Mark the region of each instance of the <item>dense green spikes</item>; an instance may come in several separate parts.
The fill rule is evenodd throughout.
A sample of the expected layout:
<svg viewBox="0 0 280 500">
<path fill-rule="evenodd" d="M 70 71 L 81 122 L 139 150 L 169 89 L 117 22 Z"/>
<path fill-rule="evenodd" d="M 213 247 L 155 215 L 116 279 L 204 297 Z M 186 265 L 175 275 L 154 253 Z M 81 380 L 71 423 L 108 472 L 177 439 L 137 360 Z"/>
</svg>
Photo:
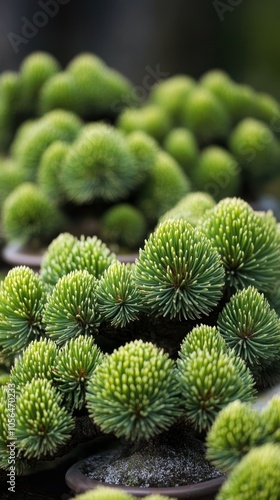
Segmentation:
<svg viewBox="0 0 280 500">
<path fill-rule="evenodd" d="M 245 172 L 249 174 L 252 179 L 262 180 L 270 177 L 275 174 L 278 170 L 280 155 L 280 146 L 279 142 L 274 135 L 269 126 L 262 122 L 253 118 L 246 118 L 238 124 L 231 134 L 229 140 L 229 146 L 232 153 L 243 168 Z"/>
<path fill-rule="evenodd" d="M 230 126 L 230 120 L 226 109 L 219 99 L 210 91 L 204 87 L 196 86 L 190 93 L 185 103 L 183 111 L 183 118 L 185 126 L 191 130 L 196 136 L 197 140 L 201 143 L 208 142 L 226 137 Z"/>
<path fill-rule="evenodd" d="M 150 236 L 143 249 L 140 250 L 140 257 L 136 263 L 135 280 L 144 300 L 154 314 L 174 318 L 196 319 L 211 312 L 218 303 L 223 293 L 224 279 L 224 271 L 217 252 L 212 247 L 209 241 L 201 233 L 197 231 L 188 223 L 182 220 L 166 220 Z"/>
<path fill-rule="evenodd" d="M 213 423 L 219 411 L 223 409 L 229 403 L 237 399 L 245 402 L 249 402 L 253 400 L 255 396 L 254 381 L 251 373 L 242 359 L 237 357 L 233 351 L 224 352 L 219 349 L 212 348 L 210 352 L 207 346 L 206 348 L 198 349 L 178 361 L 178 376 L 182 392 L 182 399 L 186 417 L 199 431 L 208 430 Z"/>
<path fill-rule="evenodd" d="M 199 156 L 199 152 L 197 142 L 195 137 L 193 133 L 185 128 L 173 128 L 169 133 L 166 138 L 164 142 L 164 148 L 181 166 L 186 173 L 191 176 L 195 170 L 198 160 Z"/>
<path fill-rule="evenodd" d="M 219 469 L 228 474 L 250 450 L 254 446 L 262 439 L 264 428 L 261 417 L 259 412 L 247 404 L 238 400 L 231 403 L 227 406 L 219 413 L 207 435 L 207 458 Z"/>
<path fill-rule="evenodd" d="M 280 449 L 279 445 L 267 444 L 261 447 L 252 449 L 242 460 L 236 467 L 222 487 L 217 497 L 217 500 L 237 500 L 235 499 L 250 500 L 260 498 L 266 500 L 279 499 L 280 483 L 279 467 L 280 457 Z"/>
<path fill-rule="evenodd" d="M 218 318 L 217 325 L 221 334 L 230 348 L 234 349 L 237 355 L 243 358 L 253 373 L 258 372 L 260 369 L 267 368 L 274 362 L 280 359 L 280 322 L 278 316 L 274 310 L 270 308 L 268 301 L 254 287 L 249 287 L 236 293 L 225 306 Z"/>
<path fill-rule="evenodd" d="M 111 243 L 130 248 L 131 249 L 137 249 L 143 242 L 147 232 L 147 226 L 146 221 L 142 213 L 132 205 L 127 203 L 120 203 L 106 210 L 102 218 L 102 237 L 107 243 Z"/>
<path fill-rule="evenodd" d="M 16 187 L 8 196 L 4 201 L 2 214 L 3 222 L 3 231 L 7 240 L 14 240 L 23 243 L 36 242 L 48 242 L 58 233 L 62 226 L 63 219 L 63 215 L 50 199 L 41 191 L 35 183 L 25 182 Z"/>
<path fill-rule="evenodd" d="M 138 166 L 137 163 L 131 154 L 127 142 L 121 132 L 109 125 L 100 123 L 90 127 L 84 128 L 78 139 L 69 150 L 69 152 L 65 159 L 61 173 L 61 183 L 69 200 L 73 200 L 77 204 L 89 203 L 95 200 L 115 201 L 119 200 L 128 195 L 138 180 L 137 175 Z"/>
<path fill-rule="evenodd" d="M 68 151 L 69 146 L 65 142 L 59 141 L 55 141 L 45 150 L 43 154 L 38 168 L 37 177 L 37 181 L 40 188 L 51 199 L 60 204 L 62 203 L 65 197 L 61 186 L 60 179 L 60 174 L 63 162 L 66 155 Z"/>
<path fill-rule="evenodd" d="M 209 146 L 203 150 L 197 165 L 193 172 L 192 180 L 197 189 L 205 191 L 211 194 L 217 201 L 227 196 L 235 196 L 239 191 L 241 178 L 240 177 L 240 168 L 235 158 L 223 148 L 216 146 Z"/>
<path fill-rule="evenodd" d="M 95 292 L 96 282 L 95 277 L 85 270 L 79 270 L 71 272 L 60 279 L 55 286 L 45 306 L 43 318 L 46 325 L 46 333 L 52 339 L 56 341 L 58 345 L 63 345 L 66 341 L 76 337 L 82 334 L 94 334 L 100 323 L 100 315 L 98 310 Z"/>
<path fill-rule="evenodd" d="M 59 391 L 63 393 L 67 406 L 73 409 L 80 409 L 84 406 L 85 400 L 85 391 L 87 383 L 96 367 L 101 361 L 103 356 L 99 348 L 94 343 L 94 338 L 81 336 L 66 342 L 59 352 L 57 358 L 55 367 L 53 367 L 53 375 Z"/>
<path fill-rule="evenodd" d="M 159 219 L 159 223 L 163 222 L 168 219 L 183 219 L 188 222 L 195 226 L 206 212 L 215 206 L 215 201 L 209 193 L 202 192 L 196 191 L 198 192 L 191 192 L 186 195 L 182 198 L 179 201 L 174 207 L 163 214 Z"/>
<path fill-rule="evenodd" d="M 87 397 L 89 414 L 105 433 L 114 432 L 117 437 L 124 437 L 131 440 L 148 439 L 168 428 L 174 423 L 180 414 L 178 384 L 175 376 L 174 363 L 165 352 L 152 344 L 138 340 L 121 347 L 105 358 L 103 362 L 96 369 L 89 383 Z"/>
<path fill-rule="evenodd" d="M 137 204 L 148 220 L 152 223 L 156 223 L 159 217 L 168 210 L 172 208 L 180 199 L 190 191 L 190 181 L 174 158 L 167 153 L 160 151 L 157 156 L 152 169 L 149 173 L 146 180 L 139 190 Z"/>
<path fill-rule="evenodd" d="M 79 88 L 74 77 L 69 72 L 60 72 L 47 80 L 41 89 L 39 99 L 38 108 L 41 114 L 44 114 L 54 109 L 62 109 L 75 112 L 75 113 L 80 114 L 80 103 Z"/>
<path fill-rule="evenodd" d="M 200 230 L 209 238 L 212 244 L 219 251 L 226 273 L 226 282 L 229 288 L 236 290 L 251 285 L 263 292 L 269 291 L 279 280 L 280 274 L 280 250 L 276 230 L 276 224 L 267 223 L 266 218 L 259 216 L 246 202 L 239 198 L 226 198 L 221 201 L 210 211 L 206 215 L 199 226 Z"/>
<path fill-rule="evenodd" d="M 34 379 L 23 387 L 17 398 L 16 409 L 16 435 L 19 448 L 23 453 L 26 458 L 35 458 L 40 459 L 49 453 L 53 455 L 61 445 L 63 445 L 70 437 L 74 427 L 74 422 L 72 417 L 62 405 L 62 398 L 58 391 L 51 384 L 51 382 L 45 379 Z"/>
<path fill-rule="evenodd" d="M 206 350 L 210 352 L 213 349 L 219 352 L 227 352 L 226 344 L 216 327 L 212 327 L 207 325 L 201 325 L 197 327 L 194 327 L 191 331 L 185 338 L 180 346 L 180 350 L 178 354 L 180 359 L 187 359 L 194 352 L 202 349 Z"/>
<path fill-rule="evenodd" d="M 50 380 L 52 380 L 53 375 L 52 370 L 56 364 L 58 351 L 56 344 L 49 339 L 41 339 L 32 341 L 19 357 L 15 361 L 15 363 L 11 370 L 11 381 L 16 385 L 17 389 L 20 387 L 36 378 L 44 378 Z"/>
<path fill-rule="evenodd" d="M 127 324 L 138 319 L 140 314 L 143 309 L 143 305 L 140 294 L 134 283 L 132 270 L 126 264 L 114 263 L 106 270 L 101 278 L 96 290 L 97 300 L 102 317 L 113 326 L 118 327 L 123 327 Z"/>
<path fill-rule="evenodd" d="M 96 278 L 99 279 L 105 270 L 112 263 L 116 261 L 116 257 L 102 241 L 95 236 L 86 238 L 82 235 L 79 239 L 68 233 L 61 233 L 49 246 L 43 257 L 41 265 L 41 275 L 44 282 L 50 286 L 54 286 L 61 277 L 75 270 L 86 270 Z"/>
<path fill-rule="evenodd" d="M 156 160 L 156 157 L 159 151 L 159 146 L 155 139 L 154 139 L 143 131 L 135 131 L 127 136 L 127 141 L 129 149 L 134 158 L 138 165 L 138 169 L 137 174 L 139 177 L 139 182 L 145 180 L 146 176 L 151 171 Z"/>
<path fill-rule="evenodd" d="M 15 355 L 19 353 L 33 340 L 44 334 L 44 327 L 42 321 L 42 314 L 46 299 L 46 294 L 43 283 L 37 274 L 32 270 L 25 266 L 19 266 L 10 270 L 1 284 L 0 291 L 0 344 L 3 348 L 3 353 L 9 355 Z"/>
<path fill-rule="evenodd" d="M 184 75 L 176 75 L 159 82 L 153 86 L 149 99 L 152 102 L 163 108 L 168 114 L 175 124 L 180 124 L 181 122 L 182 109 L 190 92 L 195 86 L 195 80 L 188 76 Z"/>
<path fill-rule="evenodd" d="M 117 125 L 124 133 L 128 134 L 137 130 L 142 131 L 155 138 L 158 142 L 162 142 L 169 131 L 171 127 L 171 124 L 168 116 L 162 107 L 152 104 L 146 105 L 141 108 L 127 108 L 123 110 L 118 119 Z"/>
</svg>

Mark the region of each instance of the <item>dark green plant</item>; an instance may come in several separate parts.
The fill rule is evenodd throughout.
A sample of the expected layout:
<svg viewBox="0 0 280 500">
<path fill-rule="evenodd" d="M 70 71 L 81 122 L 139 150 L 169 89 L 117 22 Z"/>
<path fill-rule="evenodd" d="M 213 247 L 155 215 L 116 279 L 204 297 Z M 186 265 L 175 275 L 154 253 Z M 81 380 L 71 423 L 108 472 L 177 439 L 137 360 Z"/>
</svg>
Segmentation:
<svg viewBox="0 0 280 500">
<path fill-rule="evenodd" d="M 116 261 L 116 257 L 102 241 L 95 236 L 86 238 L 82 235 L 80 239 L 68 233 L 62 233 L 51 242 L 43 256 L 41 267 L 41 276 L 44 282 L 50 287 L 55 285 L 61 277 L 75 270 L 86 270 L 96 278 L 100 278 L 103 272 L 108 268 L 110 264 Z"/>
<path fill-rule="evenodd" d="M 74 77 L 68 72 L 59 72 L 47 80 L 40 90 L 38 106 L 40 114 L 44 114 L 54 109 L 62 109 L 70 111 L 80 115 L 82 111 L 80 103 L 81 99 L 78 85 Z"/>
<path fill-rule="evenodd" d="M 196 139 L 194 135 L 191 131 L 183 127 L 179 128 L 179 127 L 171 130 L 168 135 L 167 135 L 163 145 L 165 150 L 179 163 L 188 176 L 192 176 L 192 173 L 195 171 L 199 156 L 199 151 Z"/>
<path fill-rule="evenodd" d="M 19 266 L 10 270 L 1 284 L 0 291 L 0 344 L 4 355 L 15 355 L 20 353 L 31 341 L 41 337 L 44 333 L 44 328 L 42 318 L 42 314 L 46 299 L 46 293 L 43 282 L 35 272 L 26 266 Z"/>
<path fill-rule="evenodd" d="M 213 423 L 219 411 L 224 408 L 232 401 L 239 399 L 246 402 L 252 401 L 255 397 L 254 381 L 251 373 L 242 359 L 235 355 L 234 350 L 226 350 L 223 342 L 215 337 L 219 335 L 214 326 L 211 330 L 204 325 L 197 327 L 187 336 L 179 353 L 178 368 L 178 377 L 182 393 L 182 399 L 186 417 L 199 431 L 208 430 Z M 210 343 L 206 334 L 207 330 L 211 338 Z M 201 339 L 202 334 L 206 340 Z M 190 347 L 188 338 L 190 335 Z"/>
<path fill-rule="evenodd" d="M 87 394 L 87 404 L 90 415 L 105 433 L 114 432 L 117 437 L 122 436 L 131 440 L 148 439 L 158 434 L 172 425 L 180 414 L 179 386 L 175 376 L 174 363 L 165 352 L 152 344 L 141 340 L 136 340 L 121 347 L 105 358 L 102 363 L 98 365 L 88 385 Z"/>
<path fill-rule="evenodd" d="M 8 195 L 18 186 L 25 181 L 25 177 L 23 172 L 18 168 L 16 163 L 10 158 L 6 158 L 2 157 L 4 158 L 0 158 L 0 207 L 2 208 L 4 202 Z"/>
<path fill-rule="evenodd" d="M 127 203 L 120 203 L 106 210 L 101 220 L 102 227 L 101 234 L 102 238 L 109 244 L 116 244 L 122 247 L 127 247 L 131 249 L 135 249 L 141 245 L 147 233 L 147 224 L 144 215 L 136 208 L 132 205 Z"/>
<path fill-rule="evenodd" d="M 169 116 L 162 107 L 151 104 L 147 104 L 141 108 L 127 108 L 122 111 L 118 118 L 117 125 L 120 130 L 127 134 L 131 133 L 137 130 L 140 130 L 152 136 L 160 143 L 164 140 L 171 127 Z"/>
<path fill-rule="evenodd" d="M 63 204 L 65 197 L 60 181 L 60 174 L 63 162 L 68 151 L 69 147 L 66 142 L 56 141 L 51 144 L 44 152 L 41 158 L 37 173 L 37 180 L 39 187 L 48 197 L 59 205 Z"/>
<path fill-rule="evenodd" d="M 100 350 L 95 344 L 93 338 L 81 335 L 76 338 L 67 341 L 59 351 L 56 360 L 56 365 L 52 367 L 53 376 L 59 391 L 63 394 L 66 405 L 72 409 L 81 409 L 85 403 L 85 391 L 89 380 L 97 366 L 101 361 L 103 356 Z"/>
<path fill-rule="evenodd" d="M 96 278 L 86 270 L 78 270 L 71 272 L 59 279 L 52 292 L 48 297 L 43 314 L 43 320 L 46 326 L 46 334 L 59 345 L 63 345 L 66 341 L 84 334 L 94 335 L 100 323 L 100 316 L 97 305 L 95 290 L 96 282 Z"/>
<path fill-rule="evenodd" d="M 137 178 L 137 164 L 129 150 L 127 142 L 121 132 L 109 125 L 100 123 L 92 126 L 85 127 L 77 140 L 69 150 L 62 167 L 60 179 L 68 199 L 73 201 L 77 204 L 89 203 L 95 200 L 116 201 L 123 199 L 135 185 Z"/>
<path fill-rule="evenodd" d="M 26 458 L 40 458 L 49 453 L 54 454 L 61 445 L 68 441 L 74 428 L 74 421 L 71 415 L 62 405 L 62 397 L 57 390 L 52 386 L 50 381 L 45 379 L 34 379 L 22 388 L 17 398 L 16 409 L 16 435 L 18 448 Z"/>
<path fill-rule="evenodd" d="M 32 243 L 36 245 L 39 242 L 47 242 L 58 234 L 62 227 L 63 223 L 63 217 L 55 205 L 38 187 L 35 183 L 25 182 L 16 187 L 7 197 L 3 203 L 2 216 L 3 231 L 6 238 L 11 241 L 16 241 L 22 243 Z"/>
<path fill-rule="evenodd" d="M 173 318 L 196 319 L 211 312 L 216 306 L 222 296 L 224 283 L 224 271 L 217 252 L 212 247 L 208 239 L 195 229 L 186 221 L 176 219 L 164 221 L 151 235 L 140 252 L 139 259 L 136 263 L 135 276 L 135 282 L 144 300 L 155 315 Z"/>
<path fill-rule="evenodd" d="M 243 500 L 251 500 L 254 498 L 262 498 L 266 500 L 274 499 L 276 500 L 279 498 L 280 484 L 279 465 L 280 457 L 280 445 L 267 444 L 261 447 L 252 449 L 242 460 L 236 467 L 230 475 L 218 494 L 217 500 L 235 500 L 239 498 Z"/>
<path fill-rule="evenodd" d="M 104 273 L 99 282 L 96 289 L 96 294 L 100 312 L 102 317 L 114 327 L 124 327 L 129 323 L 138 319 L 144 308 L 139 291 L 135 286 L 132 270 L 128 265 L 117 263 L 111 264 L 108 269 L 104 271 Z"/>
<path fill-rule="evenodd" d="M 257 213 L 243 200 L 239 198 L 224 198 L 211 211 L 207 212 L 199 227 L 219 253 L 226 273 L 226 284 L 233 291 L 252 285 L 262 292 L 268 292 L 279 279 L 280 271 L 280 250 L 276 222 L 268 221 Z"/>
<path fill-rule="evenodd" d="M 269 304 L 263 295 L 251 286 L 249 286 L 233 295 L 230 300 L 223 309 L 218 318 L 217 325 L 221 334 L 230 348 L 233 348 L 238 356 L 242 357 L 254 374 L 258 374 L 258 370 L 266 369 L 269 370 L 270 365 L 280 361 L 280 321 L 278 316 L 274 310 L 270 308 Z"/>
</svg>

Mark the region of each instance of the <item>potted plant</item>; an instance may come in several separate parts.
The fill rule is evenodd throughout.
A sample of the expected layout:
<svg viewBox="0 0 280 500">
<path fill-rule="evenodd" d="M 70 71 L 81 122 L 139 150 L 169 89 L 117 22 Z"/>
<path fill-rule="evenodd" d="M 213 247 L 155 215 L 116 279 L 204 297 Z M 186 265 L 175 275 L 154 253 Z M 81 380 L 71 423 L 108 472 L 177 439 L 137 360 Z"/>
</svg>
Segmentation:
<svg viewBox="0 0 280 500">
<path fill-rule="evenodd" d="M 135 471 L 128 462 L 125 472 L 129 486 L 139 487 L 144 450 L 150 458 L 162 446 L 165 458 L 167 449 L 177 458 L 174 446 L 185 449 L 190 442 L 189 456 L 197 443 L 197 450 L 208 473 L 199 479 L 204 497 L 215 494 L 203 491 L 203 482 L 215 476 L 214 483 L 221 483 L 221 472 L 213 468 L 205 456 L 205 438 L 221 410 L 237 399 L 245 403 L 253 402 L 260 391 L 279 382 L 280 327 L 278 313 L 278 286 L 280 275 L 279 229 L 273 214 L 255 211 L 241 198 L 226 198 L 204 212 L 196 221 L 188 222 L 181 210 L 161 222 L 146 241 L 134 265 L 121 264 L 107 246 L 96 237 L 79 238 L 65 232 L 52 241 L 43 257 L 40 274 L 25 266 L 14 267 L 2 282 L 0 290 L 0 344 L 6 364 L 10 365 L 8 385 L 16 396 L 15 420 L 17 472 L 38 461 L 63 454 L 80 441 L 102 434 L 114 435 L 124 448 L 121 458 L 137 457 Z M 6 385 L 1 392 L 1 417 L 0 442 L 2 453 L 1 468 L 8 469 L 8 394 Z M 197 496 L 198 485 L 189 485 L 186 493 L 179 490 L 187 485 L 182 478 L 175 482 L 177 498 L 191 498 L 191 490 Z M 158 456 L 162 480 L 167 481 L 171 474 L 162 472 L 162 462 Z M 158 483 L 168 495 L 170 483 Z M 144 483 L 137 495 L 147 496 Z M 84 473 L 85 481 L 76 491 L 85 491 L 87 481 Z M 185 454 L 182 458 L 185 472 L 187 460 Z"/>
</svg>

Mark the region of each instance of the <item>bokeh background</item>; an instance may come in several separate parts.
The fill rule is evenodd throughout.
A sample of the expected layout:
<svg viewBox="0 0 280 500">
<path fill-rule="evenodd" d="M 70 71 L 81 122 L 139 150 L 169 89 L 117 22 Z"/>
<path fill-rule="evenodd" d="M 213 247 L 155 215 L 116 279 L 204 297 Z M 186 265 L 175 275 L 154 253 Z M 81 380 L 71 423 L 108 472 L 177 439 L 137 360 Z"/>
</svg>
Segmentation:
<svg viewBox="0 0 280 500">
<path fill-rule="evenodd" d="M 197 78 L 209 69 L 218 67 L 228 71 L 235 80 L 253 85 L 258 90 L 270 92 L 276 97 L 280 98 L 280 0 L 59 0 L 0 0 L 0 71 L 8 69 L 17 69 L 25 56 L 35 50 L 45 50 L 51 52 L 65 66 L 73 56 L 82 51 L 91 51 L 102 57 L 108 64 L 124 73 L 136 85 L 140 85 L 147 72 L 147 66 L 154 68 L 159 64 L 161 70 L 169 75 L 185 73 Z M 34 18 L 43 24 L 30 38 L 18 44 L 16 52 L 10 38 L 22 36 L 27 20 L 32 24 Z M 42 5 L 50 5 L 54 3 L 60 7 L 56 15 L 47 16 L 47 23 L 38 13 L 43 10 Z"/>
</svg>

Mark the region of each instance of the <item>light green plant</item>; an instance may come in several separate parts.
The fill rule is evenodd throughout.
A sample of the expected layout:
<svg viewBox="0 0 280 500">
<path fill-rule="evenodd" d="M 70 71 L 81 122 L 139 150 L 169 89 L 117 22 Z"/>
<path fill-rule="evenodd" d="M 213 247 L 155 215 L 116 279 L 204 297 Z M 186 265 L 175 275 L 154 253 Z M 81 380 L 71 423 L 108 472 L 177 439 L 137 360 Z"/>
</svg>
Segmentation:
<svg viewBox="0 0 280 500">
<path fill-rule="evenodd" d="M 42 87 L 40 91 L 38 102 L 38 107 L 40 114 L 44 114 L 54 109 L 62 109 L 70 111 L 80 115 L 82 110 L 80 110 L 80 103 L 81 99 L 79 89 L 75 79 L 69 72 L 59 72 L 48 79 Z"/>
<path fill-rule="evenodd" d="M 199 222 L 206 212 L 215 206 L 215 201 L 213 197 L 209 194 L 204 192 L 194 191 L 196 192 L 191 192 L 181 198 L 177 204 L 171 209 L 164 213 L 159 219 L 159 223 L 163 222 L 168 219 L 183 219 L 191 224 L 195 227 Z"/>
<path fill-rule="evenodd" d="M 118 128 L 127 134 L 137 130 L 142 131 L 152 136 L 160 143 L 164 140 L 171 127 L 171 125 L 168 114 L 159 106 L 151 104 L 146 104 L 141 108 L 127 108 L 122 111 L 118 118 L 117 123 Z"/>
<path fill-rule="evenodd" d="M 190 92 L 195 86 L 195 80 L 187 75 L 176 75 L 159 82 L 153 86 L 149 98 L 150 101 L 161 107 L 168 113 L 174 124 L 180 124 L 182 119 L 182 109 L 187 98 Z"/>
<path fill-rule="evenodd" d="M 45 150 L 41 158 L 37 173 L 37 182 L 41 190 L 52 200 L 58 205 L 62 205 L 65 200 L 65 195 L 64 195 L 60 180 L 60 173 L 62 168 L 62 164 L 68 151 L 68 147 L 67 143 L 60 141 L 55 141 Z"/>
<path fill-rule="evenodd" d="M 194 135 L 191 131 L 187 129 L 182 127 L 178 128 L 173 128 L 166 137 L 163 146 L 166 151 L 178 162 L 186 173 L 188 175 L 191 177 L 193 172 L 195 171 L 199 156 L 199 152 L 198 145 L 196 139 Z"/>
</svg>

